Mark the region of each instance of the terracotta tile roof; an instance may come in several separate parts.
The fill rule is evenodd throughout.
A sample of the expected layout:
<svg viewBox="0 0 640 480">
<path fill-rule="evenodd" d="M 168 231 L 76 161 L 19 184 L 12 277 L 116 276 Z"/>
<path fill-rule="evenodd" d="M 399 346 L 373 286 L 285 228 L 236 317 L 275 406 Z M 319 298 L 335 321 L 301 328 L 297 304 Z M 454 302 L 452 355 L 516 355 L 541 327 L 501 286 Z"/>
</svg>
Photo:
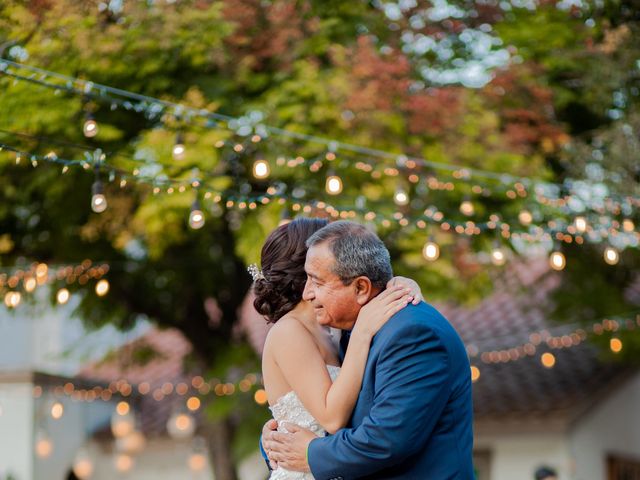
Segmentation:
<svg viewBox="0 0 640 480">
<path fill-rule="evenodd" d="M 532 332 L 548 331 L 553 335 L 563 335 L 575 330 L 578 326 L 559 325 L 549 320 L 548 312 L 551 306 L 550 295 L 560 282 L 560 274 L 548 268 L 546 258 L 526 263 L 512 263 L 496 281 L 494 293 L 477 305 L 469 308 L 442 304 L 435 305 L 452 323 L 461 336 L 471 355 L 471 363 L 480 369 L 480 379 L 473 385 L 475 418 L 514 416 L 546 416 L 552 413 L 571 416 L 578 414 L 614 383 L 627 376 L 628 370 L 618 365 L 602 362 L 597 350 L 587 342 L 567 349 L 549 349 L 543 341 L 537 348 L 535 355 L 504 363 L 486 363 L 474 352 L 481 352 L 506 349 L 527 343 Z M 548 369 L 540 363 L 540 354 L 550 351 L 556 358 L 555 367 Z"/>
</svg>

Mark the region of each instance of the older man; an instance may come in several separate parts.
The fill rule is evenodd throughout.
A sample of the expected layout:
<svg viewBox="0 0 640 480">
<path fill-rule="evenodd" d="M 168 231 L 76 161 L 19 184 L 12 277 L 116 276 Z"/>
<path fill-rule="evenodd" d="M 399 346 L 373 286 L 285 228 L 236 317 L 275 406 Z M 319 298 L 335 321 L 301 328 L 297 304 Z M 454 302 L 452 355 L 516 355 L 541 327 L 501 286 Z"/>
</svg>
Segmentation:
<svg viewBox="0 0 640 480">
<path fill-rule="evenodd" d="M 362 388 L 349 425 L 332 436 L 317 438 L 313 433 L 292 425 L 286 425 L 290 434 L 268 431 L 270 427 L 264 427 L 263 444 L 271 461 L 289 470 L 310 471 L 317 480 L 366 478 L 389 479 L 470 480 L 474 478 L 472 463 L 472 403 L 470 369 L 465 349 L 458 335 L 445 318 L 432 307 L 422 302 L 405 308 L 390 319 L 374 338 L 368 359 Z M 305 266 L 308 278 L 303 297 L 313 305 L 318 323 L 344 330 L 343 340 L 347 339 L 361 307 L 381 291 L 391 276 L 389 252 L 377 236 L 359 224 L 341 221 L 330 224 L 317 232 L 307 241 L 308 251 Z"/>
</svg>

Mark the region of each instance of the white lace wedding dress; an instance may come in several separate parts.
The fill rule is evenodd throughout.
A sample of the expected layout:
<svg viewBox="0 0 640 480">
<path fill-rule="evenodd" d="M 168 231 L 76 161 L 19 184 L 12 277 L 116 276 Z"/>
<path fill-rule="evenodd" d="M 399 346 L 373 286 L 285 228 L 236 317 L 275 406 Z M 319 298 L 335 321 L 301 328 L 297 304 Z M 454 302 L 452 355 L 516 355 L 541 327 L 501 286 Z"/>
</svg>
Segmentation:
<svg viewBox="0 0 640 480">
<path fill-rule="evenodd" d="M 279 398 L 277 403 L 270 407 L 273 417 L 279 424 L 278 431 L 286 432 L 286 429 L 282 426 L 283 422 L 291 423 L 313 431 L 316 435 L 320 437 L 325 435 L 325 431 L 321 425 L 317 422 L 305 408 L 295 392 L 291 391 Z M 278 468 L 271 473 L 269 480 L 314 480 L 311 473 L 296 472 Z M 334 382 L 340 371 L 340 367 L 336 366 L 326 365 L 332 380 Z"/>
</svg>

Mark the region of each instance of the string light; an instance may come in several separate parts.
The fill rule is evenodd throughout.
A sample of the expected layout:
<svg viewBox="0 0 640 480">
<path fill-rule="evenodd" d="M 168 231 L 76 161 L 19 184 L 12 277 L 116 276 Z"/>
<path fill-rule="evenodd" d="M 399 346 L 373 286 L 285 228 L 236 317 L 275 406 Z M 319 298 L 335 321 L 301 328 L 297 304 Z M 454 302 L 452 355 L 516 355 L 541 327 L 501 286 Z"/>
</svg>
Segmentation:
<svg viewBox="0 0 640 480">
<path fill-rule="evenodd" d="M 618 263 L 619 261 L 619 254 L 617 250 L 615 248 L 611 247 L 607 247 L 604 252 L 604 259 L 606 263 L 610 265 L 614 265 Z"/>
<path fill-rule="evenodd" d="M 182 134 L 178 132 L 176 139 L 176 141 L 172 149 L 172 155 L 174 159 L 179 161 L 184 159 L 186 151 Z"/>
<path fill-rule="evenodd" d="M 475 212 L 475 209 L 473 203 L 468 199 L 466 199 L 461 203 L 459 208 L 461 213 L 466 216 L 473 216 Z"/>
<path fill-rule="evenodd" d="M 96 294 L 101 297 L 105 296 L 108 292 L 110 288 L 110 286 L 109 282 L 105 279 L 102 279 L 97 282 L 95 289 Z"/>
<path fill-rule="evenodd" d="M 496 244 L 493 249 L 491 253 L 491 260 L 493 264 L 497 266 L 501 266 L 505 264 L 506 262 L 506 255 L 499 245 Z"/>
<path fill-rule="evenodd" d="M 260 405 L 264 405 L 267 403 L 268 399 L 266 392 L 264 389 L 260 389 L 255 392 L 254 397 L 255 402 L 259 404 Z"/>
<path fill-rule="evenodd" d="M 36 435 L 35 450 L 37 456 L 43 459 L 48 458 L 52 454 L 53 450 L 53 442 L 44 430 L 39 430 Z"/>
<path fill-rule="evenodd" d="M 89 456 L 88 453 L 82 450 L 76 455 L 73 465 L 72 469 L 75 476 L 81 480 L 85 480 L 90 478 L 94 470 L 94 466 L 93 462 Z"/>
<path fill-rule="evenodd" d="M 532 214 L 527 210 L 522 210 L 519 214 L 518 216 L 519 220 L 522 225 L 527 226 L 531 224 L 533 220 Z"/>
<path fill-rule="evenodd" d="M 205 223 L 205 218 L 203 212 L 201 211 L 199 201 L 195 200 L 192 205 L 189 217 L 189 225 L 192 229 L 196 230 L 202 228 Z"/>
<path fill-rule="evenodd" d="M 62 403 L 58 402 L 54 402 L 50 410 L 51 417 L 56 420 L 58 420 L 63 417 L 64 411 L 64 407 Z"/>
<path fill-rule="evenodd" d="M 556 363 L 556 359 L 554 355 L 552 353 L 546 352 L 542 354 L 541 358 L 541 362 L 544 367 L 549 369 L 554 367 Z"/>
<path fill-rule="evenodd" d="M 409 196 L 405 190 L 401 188 L 399 188 L 395 191 L 394 196 L 394 201 L 397 205 L 402 206 L 406 206 L 409 202 Z"/>
<path fill-rule="evenodd" d="M 326 180 L 326 191 L 331 195 L 337 195 L 341 193 L 343 189 L 343 185 L 342 181 L 340 177 L 334 174 L 330 174 Z"/>
<path fill-rule="evenodd" d="M 192 416 L 186 413 L 180 412 L 174 412 L 169 419 L 167 423 L 167 431 L 171 437 L 177 440 L 183 440 L 191 437 L 195 430 L 195 422 Z"/>
<path fill-rule="evenodd" d="M 187 407 L 190 411 L 196 411 L 200 408 L 201 404 L 200 398 L 196 397 L 190 397 L 187 401 L 186 403 Z"/>
<path fill-rule="evenodd" d="M 61 288 L 57 293 L 56 297 L 58 304 L 63 305 L 67 303 L 70 297 L 70 294 L 69 290 L 65 288 Z"/>
<path fill-rule="evenodd" d="M 623 230 L 628 233 L 632 233 L 635 229 L 635 225 L 633 221 L 630 219 L 624 219 L 623 222 Z"/>
<path fill-rule="evenodd" d="M 260 179 L 264 179 L 269 177 L 270 173 L 270 165 L 265 159 L 259 159 L 254 162 L 253 167 L 253 174 L 255 178 Z"/>
<path fill-rule="evenodd" d="M 615 337 L 614 337 L 610 339 L 610 348 L 613 353 L 618 353 L 622 350 L 623 346 L 622 342 L 619 338 Z"/>
<path fill-rule="evenodd" d="M 10 291 L 8 292 L 7 292 L 4 299 L 5 305 L 9 308 L 17 308 L 19 305 L 21 301 L 21 296 L 20 292 Z"/>
<path fill-rule="evenodd" d="M 549 262 L 550 266 L 555 270 L 560 271 L 564 269 L 566 265 L 566 259 L 563 253 L 559 251 L 555 251 L 550 255 Z"/>
<path fill-rule="evenodd" d="M 426 242 L 423 248 L 423 256 L 426 260 L 430 261 L 434 261 L 438 259 L 440 254 L 440 249 L 437 243 L 431 238 L 428 242 Z"/>
<path fill-rule="evenodd" d="M 24 287 L 26 291 L 30 293 L 34 291 L 37 285 L 37 281 L 34 277 L 29 277 L 24 280 Z"/>
<path fill-rule="evenodd" d="M 95 137 L 98 133 L 99 128 L 97 123 L 91 114 L 87 114 L 85 118 L 86 118 L 83 126 L 83 133 L 85 137 L 90 138 Z"/>
<path fill-rule="evenodd" d="M 474 384 L 477 380 L 479 380 L 481 374 L 479 368 L 475 366 L 472 366 L 470 367 L 471 371 L 471 379 Z"/>
<path fill-rule="evenodd" d="M 104 192 L 102 183 L 99 177 L 99 168 L 96 166 L 95 172 L 96 178 L 92 186 L 92 194 L 91 207 L 93 211 L 97 213 L 101 213 L 105 211 L 107 207 L 107 201 Z"/>
<path fill-rule="evenodd" d="M 193 472 L 199 472 L 204 470 L 207 464 L 207 460 L 205 455 L 201 453 L 197 452 L 190 453 L 187 463 L 189 469 Z"/>
<path fill-rule="evenodd" d="M 579 216 L 575 218 L 574 223 L 576 230 L 580 233 L 584 233 L 587 229 L 587 222 L 584 216 Z"/>
<path fill-rule="evenodd" d="M 113 413 L 111 417 L 110 423 L 112 434 L 117 438 L 125 437 L 130 434 L 135 430 L 135 419 L 132 413 L 122 405 L 122 401 Z"/>
<path fill-rule="evenodd" d="M 129 471 L 133 468 L 134 464 L 134 459 L 129 455 L 124 453 L 120 453 L 115 456 L 114 464 L 117 471 L 121 473 L 125 473 Z"/>
<path fill-rule="evenodd" d="M 117 414 L 121 416 L 127 415 L 130 411 L 130 407 L 129 403 L 125 401 L 122 401 L 117 404 L 116 409 Z"/>
</svg>

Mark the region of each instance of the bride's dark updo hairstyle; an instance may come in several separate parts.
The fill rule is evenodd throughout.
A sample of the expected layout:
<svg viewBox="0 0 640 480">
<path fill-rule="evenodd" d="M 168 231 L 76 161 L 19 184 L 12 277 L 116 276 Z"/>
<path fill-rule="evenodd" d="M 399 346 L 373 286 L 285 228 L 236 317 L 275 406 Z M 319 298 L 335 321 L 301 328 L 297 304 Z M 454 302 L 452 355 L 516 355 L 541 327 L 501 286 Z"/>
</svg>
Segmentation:
<svg viewBox="0 0 640 480">
<path fill-rule="evenodd" d="M 261 267 L 264 278 L 257 279 L 254 284 L 255 299 L 254 306 L 256 310 L 267 318 L 268 323 L 273 323 L 292 310 L 302 300 L 302 296 L 307 277 L 304 268 L 307 249 L 305 242 L 314 233 L 329 223 L 326 219 L 312 218 L 298 218 L 288 223 L 280 226 L 271 233 L 264 243 L 261 253 Z"/>
</svg>

